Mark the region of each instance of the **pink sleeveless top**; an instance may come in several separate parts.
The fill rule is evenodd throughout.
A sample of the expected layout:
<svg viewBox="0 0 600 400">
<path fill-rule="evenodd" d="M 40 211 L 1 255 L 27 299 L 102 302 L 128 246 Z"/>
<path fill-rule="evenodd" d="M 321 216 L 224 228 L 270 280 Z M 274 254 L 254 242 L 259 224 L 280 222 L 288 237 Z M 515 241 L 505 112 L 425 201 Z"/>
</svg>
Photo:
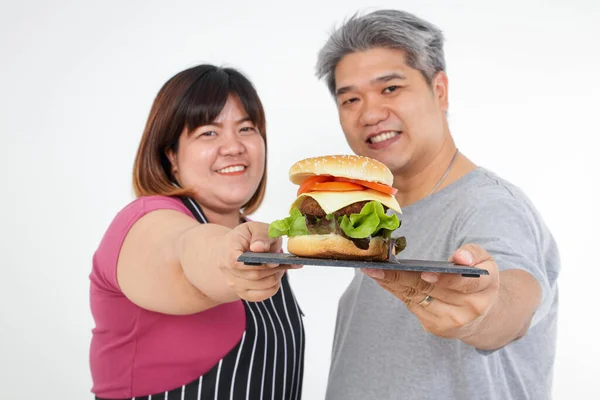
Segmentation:
<svg viewBox="0 0 600 400">
<path fill-rule="evenodd" d="M 95 324 L 90 350 L 90 363 L 93 382 L 92 392 L 98 397 L 111 398 L 129 398 L 162 391 L 183 385 L 205 374 L 241 340 L 246 324 L 246 315 L 242 301 L 225 304 L 197 314 L 182 316 L 167 315 L 146 310 L 129 301 L 119 288 L 116 275 L 117 261 L 122 244 L 130 228 L 146 213 L 159 209 L 172 209 L 193 217 L 180 199 L 160 196 L 138 198 L 120 211 L 108 228 L 93 258 L 93 267 L 90 276 L 90 297 L 91 309 Z"/>
</svg>

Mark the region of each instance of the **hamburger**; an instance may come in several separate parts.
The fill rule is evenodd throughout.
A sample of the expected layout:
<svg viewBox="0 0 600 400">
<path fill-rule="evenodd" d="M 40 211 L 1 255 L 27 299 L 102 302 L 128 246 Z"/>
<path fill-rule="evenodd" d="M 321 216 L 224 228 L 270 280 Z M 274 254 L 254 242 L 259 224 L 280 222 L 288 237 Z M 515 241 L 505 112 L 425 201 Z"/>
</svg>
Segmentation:
<svg viewBox="0 0 600 400">
<path fill-rule="evenodd" d="M 284 219 L 273 221 L 269 227 L 269 237 L 288 236 L 287 248 L 289 252 L 297 256 L 321 258 L 373 260 L 387 260 L 390 247 L 395 245 L 390 235 L 401 225 L 397 215 L 386 211 L 391 210 L 401 214 L 400 206 L 394 196 L 397 190 L 392 187 L 393 175 L 385 165 L 371 158 L 353 155 L 331 155 L 304 159 L 294 164 L 289 171 L 289 178 L 292 183 L 299 185 L 297 197 L 290 207 L 290 215 Z"/>
</svg>

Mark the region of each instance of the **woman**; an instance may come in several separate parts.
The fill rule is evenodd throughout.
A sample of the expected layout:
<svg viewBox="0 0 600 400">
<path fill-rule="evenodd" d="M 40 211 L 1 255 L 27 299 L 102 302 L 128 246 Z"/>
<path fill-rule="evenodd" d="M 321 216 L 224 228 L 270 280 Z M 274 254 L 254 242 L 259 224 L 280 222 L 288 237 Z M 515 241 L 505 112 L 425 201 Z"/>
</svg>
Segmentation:
<svg viewBox="0 0 600 400">
<path fill-rule="evenodd" d="M 90 351 L 91 370 L 94 384 L 92 390 L 97 399 L 135 398 L 140 399 L 299 399 L 301 395 L 304 343 L 301 313 L 287 280 L 286 270 L 298 266 L 266 265 L 252 267 L 237 263 L 237 257 L 244 251 L 280 251 L 281 241 L 268 238 L 266 224 L 246 221 L 246 216 L 258 208 L 264 196 L 266 180 L 266 135 L 264 109 L 252 84 L 235 69 L 201 65 L 178 73 L 161 88 L 152 107 L 135 160 L 133 182 L 137 198 L 118 213 L 109 227 L 94 256 L 91 278 L 91 308 L 95 323 Z"/>
</svg>

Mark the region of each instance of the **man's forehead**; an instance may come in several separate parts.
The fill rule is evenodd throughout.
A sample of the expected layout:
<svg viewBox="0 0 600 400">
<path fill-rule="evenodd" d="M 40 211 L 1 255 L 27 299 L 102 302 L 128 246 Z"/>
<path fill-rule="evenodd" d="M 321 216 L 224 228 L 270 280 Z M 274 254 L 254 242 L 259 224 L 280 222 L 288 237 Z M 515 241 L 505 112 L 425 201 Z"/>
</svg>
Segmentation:
<svg viewBox="0 0 600 400">
<path fill-rule="evenodd" d="M 411 68 L 405 62 L 404 52 L 400 50 L 390 49 L 374 49 L 369 51 L 352 53 L 343 57 L 337 65 L 334 72 L 335 73 L 336 91 L 347 86 L 355 86 L 372 85 L 395 78 L 402 79 L 407 79 L 409 73 Z"/>
</svg>

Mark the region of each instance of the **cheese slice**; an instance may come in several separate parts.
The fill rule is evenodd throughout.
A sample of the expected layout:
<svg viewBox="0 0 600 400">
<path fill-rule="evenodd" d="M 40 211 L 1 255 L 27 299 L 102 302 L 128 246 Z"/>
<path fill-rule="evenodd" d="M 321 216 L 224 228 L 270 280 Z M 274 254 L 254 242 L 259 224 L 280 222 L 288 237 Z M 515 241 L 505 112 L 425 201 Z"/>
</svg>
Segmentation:
<svg viewBox="0 0 600 400">
<path fill-rule="evenodd" d="M 290 212 L 295 207 L 299 208 L 302 202 L 305 197 L 310 197 L 317 201 L 325 213 L 329 214 L 349 205 L 357 202 L 374 200 L 379 202 L 393 210 L 401 213 L 400 207 L 395 197 L 370 189 L 358 191 L 336 192 L 314 191 L 301 194 L 294 202 L 290 208 Z"/>
</svg>

